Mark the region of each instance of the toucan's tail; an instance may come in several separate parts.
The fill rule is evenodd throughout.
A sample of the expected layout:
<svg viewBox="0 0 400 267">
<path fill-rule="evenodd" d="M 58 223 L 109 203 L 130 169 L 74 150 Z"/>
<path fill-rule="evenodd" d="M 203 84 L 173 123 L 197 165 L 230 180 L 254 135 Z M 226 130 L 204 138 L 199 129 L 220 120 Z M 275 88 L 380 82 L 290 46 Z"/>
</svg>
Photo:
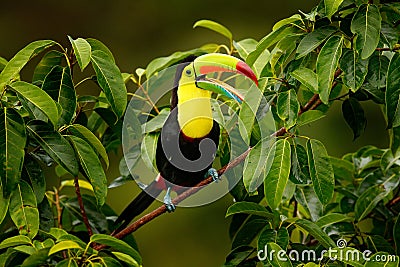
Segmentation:
<svg viewBox="0 0 400 267">
<path fill-rule="evenodd" d="M 121 230 L 127 226 L 135 217 L 139 215 L 150 206 L 157 196 L 161 193 L 163 189 L 157 180 L 156 180 L 147 186 L 145 192 L 144 190 L 126 207 L 114 223 L 118 227 L 116 231 L 117 232 Z"/>
</svg>

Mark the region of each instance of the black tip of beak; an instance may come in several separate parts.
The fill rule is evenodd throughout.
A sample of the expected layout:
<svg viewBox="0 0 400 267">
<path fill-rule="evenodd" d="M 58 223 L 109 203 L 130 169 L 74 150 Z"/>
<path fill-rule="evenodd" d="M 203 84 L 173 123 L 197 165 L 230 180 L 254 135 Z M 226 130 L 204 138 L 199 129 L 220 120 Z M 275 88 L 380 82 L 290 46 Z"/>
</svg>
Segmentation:
<svg viewBox="0 0 400 267">
<path fill-rule="evenodd" d="M 205 79 L 206 78 L 206 74 L 204 74 L 196 76 L 195 80 L 197 81 L 195 82 L 200 81 L 201 81 Z"/>
</svg>

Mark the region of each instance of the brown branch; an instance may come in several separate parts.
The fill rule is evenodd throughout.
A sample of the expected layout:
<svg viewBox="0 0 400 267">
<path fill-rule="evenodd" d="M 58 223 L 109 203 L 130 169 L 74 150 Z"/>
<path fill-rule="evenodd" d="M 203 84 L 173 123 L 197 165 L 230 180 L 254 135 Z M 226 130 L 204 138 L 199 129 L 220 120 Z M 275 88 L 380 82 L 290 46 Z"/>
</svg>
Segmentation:
<svg viewBox="0 0 400 267">
<path fill-rule="evenodd" d="M 166 206 L 163 205 L 145 215 L 140 218 L 119 232 L 117 233 L 113 233 L 112 236 L 121 239 L 134 232 L 141 227 L 152 220 L 161 215 L 167 212 Z M 202 189 L 202 187 L 207 185 L 213 182 L 211 175 L 204 180 L 195 186 L 188 189 L 178 196 L 172 200 L 172 204 L 176 205 L 197 192 Z M 221 175 L 225 172 L 235 167 L 245 160 L 247 156 L 250 152 L 252 148 L 248 148 L 247 150 L 225 166 L 218 170 L 218 174 Z M 315 109 L 322 103 L 320 99 L 318 94 L 315 94 L 308 102 L 299 112 L 299 115 L 309 110 Z M 284 127 L 282 127 L 270 136 L 282 136 L 287 133 L 287 129 Z M 100 250 L 106 247 L 105 245 L 96 245 L 93 249 Z M 341 74 L 341 70 L 337 70 L 335 73 L 335 79 Z M 332 85 L 332 89 L 337 85 L 336 81 Z"/>
<path fill-rule="evenodd" d="M 90 236 L 94 235 L 93 234 L 88 218 L 88 217 L 85 210 L 83 200 L 80 191 L 78 176 L 77 176 L 74 178 L 74 182 L 75 190 L 80 208 L 80 211 L 85 225 L 87 229 L 89 237 Z"/>
<path fill-rule="evenodd" d="M 395 51 L 400 50 L 400 46 L 397 46 L 392 49 L 387 47 L 383 48 L 377 48 L 374 50 L 379 51 Z"/>
</svg>

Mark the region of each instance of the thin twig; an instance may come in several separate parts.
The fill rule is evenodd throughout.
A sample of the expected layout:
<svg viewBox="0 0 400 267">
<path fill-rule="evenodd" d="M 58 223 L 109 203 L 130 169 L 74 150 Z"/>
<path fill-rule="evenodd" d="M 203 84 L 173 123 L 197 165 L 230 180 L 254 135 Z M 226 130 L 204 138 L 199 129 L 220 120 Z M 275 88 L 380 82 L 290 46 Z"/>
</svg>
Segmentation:
<svg viewBox="0 0 400 267">
<path fill-rule="evenodd" d="M 55 203 L 57 214 L 57 218 L 58 228 L 62 229 L 62 217 L 61 219 L 62 213 L 62 209 L 60 203 L 59 191 L 56 189 L 54 190 L 55 198 Z"/>
<path fill-rule="evenodd" d="M 374 50 L 379 51 L 395 51 L 400 50 L 400 46 L 397 46 L 393 48 L 392 49 L 387 47 L 383 48 L 377 48 Z"/>
<path fill-rule="evenodd" d="M 80 208 L 80 210 L 83 220 L 88 232 L 88 235 L 92 237 L 93 233 L 89 222 L 88 217 L 85 210 L 83 200 L 80 191 L 78 176 L 77 175 L 74 179 L 75 190 Z"/>
</svg>

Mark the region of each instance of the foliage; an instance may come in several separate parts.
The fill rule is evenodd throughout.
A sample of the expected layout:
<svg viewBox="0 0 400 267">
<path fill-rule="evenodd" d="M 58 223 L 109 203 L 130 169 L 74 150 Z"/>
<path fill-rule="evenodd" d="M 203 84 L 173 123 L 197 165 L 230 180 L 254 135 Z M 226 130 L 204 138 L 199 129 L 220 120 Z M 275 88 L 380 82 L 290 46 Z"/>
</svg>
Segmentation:
<svg viewBox="0 0 400 267">
<path fill-rule="evenodd" d="M 252 39 L 236 40 L 227 28 L 215 22 L 204 20 L 197 22 L 193 27 L 205 27 L 227 37 L 227 44 L 209 44 L 190 50 L 155 59 L 144 69 L 138 68 L 134 74 L 121 73 L 110 50 L 99 40 L 69 37 L 70 47 L 66 48 L 53 40 L 43 40 L 30 43 L 9 60 L 0 58 L 0 91 L 1 95 L 0 128 L 1 163 L 0 176 L 0 218 L 2 233 L 0 237 L 0 266 L 142 266 L 141 258 L 132 236 L 120 240 L 111 235 L 116 214 L 105 202 L 107 194 L 107 180 L 104 169 L 109 165 L 107 153 L 120 148 L 124 114 L 128 102 L 135 94 L 128 92 L 127 87 L 141 88 L 145 80 L 188 56 L 214 52 L 231 54 L 241 58 L 254 70 L 259 81 L 260 93 L 269 101 L 277 132 L 267 140 L 261 138 L 260 129 L 264 126 L 249 116 L 247 107 L 227 102 L 243 121 L 252 147 L 244 163 L 243 180 L 230 192 L 236 201 L 226 213 L 233 218 L 229 231 L 232 238 L 232 249 L 223 266 L 282 266 L 328 264 L 359 266 L 379 264 L 374 262 L 348 260 L 343 257 L 331 258 L 322 250 L 333 248 L 357 254 L 369 249 L 372 253 L 371 259 L 400 253 L 399 187 L 400 179 L 400 43 L 400 4 L 396 1 L 323 0 L 309 13 L 301 12 L 276 23 L 270 33 L 259 41 Z M 322 142 L 301 135 L 301 126 L 323 118 L 336 100 L 342 102 L 342 112 L 346 122 L 352 130 L 355 139 L 362 135 L 366 124 L 363 102 L 371 101 L 382 108 L 391 140 L 390 147 L 384 149 L 368 146 L 339 158 L 329 156 Z M 142 153 L 126 154 L 135 163 L 141 159 L 149 166 L 153 164 L 156 139 L 169 111 L 164 105 L 156 105 L 147 98 L 141 100 L 153 106 L 154 118 L 141 124 L 145 140 L 140 144 Z M 322 258 L 301 261 L 291 259 L 291 252 L 308 249 L 321 253 Z M 134 178 L 123 158 L 120 165 L 121 175 L 109 187 L 121 186 Z M 223 139 L 217 155 L 222 165 L 226 165 L 230 150 Z M 92 95 L 80 94 L 82 84 L 101 89 Z M 259 252 L 265 249 L 285 252 L 261 259 Z M 248 100 L 256 111 L 264 104 L 260 98 Z M 53 170 L 57 177 L 57 186 L 49 190 L 45 183 L 54 177 Z M 27 65 L 35 68 L 30 77 L 20 71 Z M 67 187 L 76 187 L 77 197 L 68 192 Z M 397 255 L 395 261 L 378 263 L 398 265 L 399 260 Z M 32 58 L 41 56 L 36 66 Z M 340 245 L 345 239 L 347 247 Z M 81 196 L 79 188 L 85 190 Z"/>
</svg>

